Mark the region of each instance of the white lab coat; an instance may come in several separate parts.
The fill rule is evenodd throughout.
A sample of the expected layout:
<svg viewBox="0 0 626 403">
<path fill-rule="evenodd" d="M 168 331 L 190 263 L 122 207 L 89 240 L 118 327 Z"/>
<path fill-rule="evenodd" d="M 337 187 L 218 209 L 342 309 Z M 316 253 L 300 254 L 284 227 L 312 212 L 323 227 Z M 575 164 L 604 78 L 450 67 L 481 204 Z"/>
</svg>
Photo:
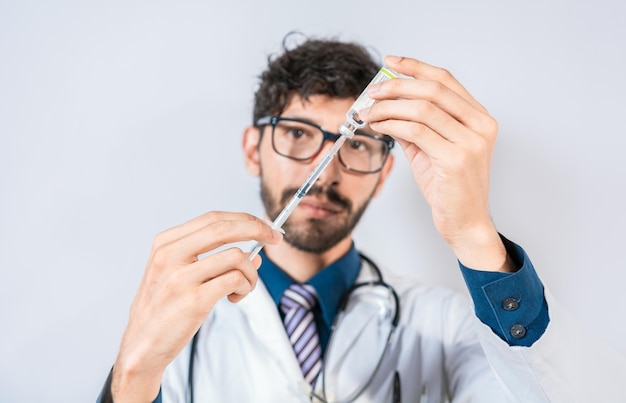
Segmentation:
<svg viewBox="0 0 626 403">
<path fill-rule="evenodd" d="M 371 385 L 356 402 L 391 402 L 393 373 L 398 370 L 401 380 L 402 402 L 445 402 L 449 398 L 454 402 L 609 402 L 619 402 L 618 386 L 625 367 L 598 346 L 562 313 L 547 293 L 551 322 L 545 334 L 530 348 L 509 346 L 476 318 L 467 297 L 443 289 L 421 285 L 405 279 L 393 279 L 387 274 L 384 279 L 394 286 L 401 298 L 401 319 L 381 368 Z M 310 402 L 308 395 L 309 388 L 302 375 L 275 304 L 260 279 L 256 289 L 239 303 L 233 304 L 224 299 L 217 304 L 201 328 L 197 345 L 193 375 L 195 402 Z M 167 368 L 162 383 L 163 402 L 188 402 L 189 345 Z M 363 268 L 357 282 L 372 276 L 368 268 Z M 368 351 L 363 351 L 363 357 L 367 360 Z"/>
</svg>

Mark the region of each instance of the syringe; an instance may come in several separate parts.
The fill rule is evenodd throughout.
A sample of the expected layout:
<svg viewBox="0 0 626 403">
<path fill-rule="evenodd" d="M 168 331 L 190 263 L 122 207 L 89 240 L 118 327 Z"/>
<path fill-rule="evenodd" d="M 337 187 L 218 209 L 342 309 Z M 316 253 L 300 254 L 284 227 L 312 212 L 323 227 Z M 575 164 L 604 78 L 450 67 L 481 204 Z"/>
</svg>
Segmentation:
<svg viewBox="0 0 626 403">
<path fill-rule="evenodd" d="M 340 136 L 303 184 L 272 223 L 271 228 L 279 230 L 296 208 L 300 202 L 330 163 L 346 140 L 352 138 L 357 130 L 365 126 L 365 122 L 360 119 L 358 115 L 359 111 L 365 108 L 372 106 L 376 101 L 370 98 L 364 90 L 350 108 L 346 115 L 346 120 L 339 129 Z M 398 77 L 399 74 L 384 65 L 367 86 Z M 249 255 L 249 260 L 252 260 L 260 251 L 265 244 L 259 241 Z"/>
</svg>

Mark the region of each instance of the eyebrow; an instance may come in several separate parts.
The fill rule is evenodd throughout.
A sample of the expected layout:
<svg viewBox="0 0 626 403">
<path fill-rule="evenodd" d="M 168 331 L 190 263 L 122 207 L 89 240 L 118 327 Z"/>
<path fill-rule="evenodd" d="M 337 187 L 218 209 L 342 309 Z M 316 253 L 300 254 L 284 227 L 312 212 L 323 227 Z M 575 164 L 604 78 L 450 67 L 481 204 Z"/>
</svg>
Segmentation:
<svg viewBox="0 0 626 403">
<path fill-rule="evenodd" d="M 325 131 L 338 135 L 341 135 L 335 131 L 330 130 L 321 125 L 317 122 L 311 119 L 307 116 L 301 116 L 297 114 L 293 115 L 280 115 L 280 117 L 288 119 L 296 119 L 304 121 L 315 125 L 321 127 Z M 364 128 L 356 130 L 355 134 L 365 134 L 377 136 L 382 137 L 387 136 L 383 133 L 380 133 L 364 127 Z"/>
<path fill-rule="evenodd" d="M 323 130 L 327 130 L 324 127 L 317 122 L 311 119 L 307 116 L 302 116 L 295 114 L 297 115 L 280 115 L 280 117 L 288 119 L 296 119 L 304 121 L 321 127 L 325 129 Z"/>
</svg>

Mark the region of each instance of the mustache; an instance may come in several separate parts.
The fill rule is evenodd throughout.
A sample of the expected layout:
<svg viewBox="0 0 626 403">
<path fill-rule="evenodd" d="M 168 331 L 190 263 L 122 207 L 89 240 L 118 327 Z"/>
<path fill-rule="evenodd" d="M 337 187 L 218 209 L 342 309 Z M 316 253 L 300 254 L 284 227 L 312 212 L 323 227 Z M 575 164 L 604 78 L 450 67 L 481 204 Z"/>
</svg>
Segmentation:
<svg viewBox="0 0 626 403">
<path fill-rule="evenodd" d="M 313 185 L 306 194 L 312 196 L 322 196 L 330 202 L 349 211 L 353 210 L 352 209 L 352 202 L 348 199 L 344 197 L 340 194 L 332 187 L 326 187 L 315 185 Z M 285 205 L 293 196 L 300 188 L 286 188 L 282 193 L 281 200 L 281 204 Z"/>
</svg>

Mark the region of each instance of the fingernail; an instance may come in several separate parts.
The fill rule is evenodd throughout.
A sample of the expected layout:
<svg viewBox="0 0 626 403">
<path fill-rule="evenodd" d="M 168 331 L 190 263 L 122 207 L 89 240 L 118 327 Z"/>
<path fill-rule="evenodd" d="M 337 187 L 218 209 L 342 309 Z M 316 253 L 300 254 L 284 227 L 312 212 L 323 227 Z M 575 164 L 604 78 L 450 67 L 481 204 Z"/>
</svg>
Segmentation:
<svg viewBox="0 0 626 403">
<path fill-rule="evenodd" d="M 403 57 L 392 55 L 388 55 L 385 59 L 393 63 L 399 63 L 401 60 L 402 62 Z"/>
<path fill-rule="evenodd" d="M 368 107 L 361 109 L 359 112 L 359 117 L 363 119 L 366 119 L 370 112 L 371 108 L 372 107 Z"/>
<path fill-rule="evenodd" d="M 272 229 L 274 239 L 282 239 L 282 238 L 285 233 L 285 231 L 281 228 L 274 228 L 276 229 Z"/>
<path fill-rule="evenodd" d="M 280 232 L 278 233 L 284 234 L 285 232 L 282 228 L 278 227 L 275 227 L 275 225 L 273 222 L 266 219 L 264 220 L 263 221 L 274 230 Z"/>
<path fill-rule="evenodd" d="M 377 83 L 378 84 L 373 84 L 369 86 L 368 86 L 366 90 L 369 95 L 374 95 L 380 92 L 381 88 L 381 84 Z"/>
</svg>

